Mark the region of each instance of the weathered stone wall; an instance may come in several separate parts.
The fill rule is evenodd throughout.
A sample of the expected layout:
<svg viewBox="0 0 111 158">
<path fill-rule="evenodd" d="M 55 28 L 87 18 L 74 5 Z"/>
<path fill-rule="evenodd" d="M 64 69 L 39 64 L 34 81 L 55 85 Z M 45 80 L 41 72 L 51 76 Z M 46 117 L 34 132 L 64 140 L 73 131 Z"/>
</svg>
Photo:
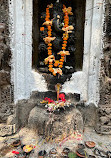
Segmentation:
<svg viewBox="0 0 111 158">
<path fill-rule="evenodd" d="M 111 134 L 111 2 L 110 0 L 106 0 L 105 3 L 105 12 L 104 27 L 103 46 L 103 50 L 104 56 L 101 63 L 101 67 L 100 90 L 100 99 L 98 113 L 98 119 L 97 128 L 96 130 L 100 133 L 107 134 Z"/>
<path fill-rule="evenodd" d="M 5 39 L 7 44 L 9 45 L 9 29 L 8 24 L 9 26 L 8 19 L 9 15 L 8 4 L 8 0 L 0 0 L 0 23 L 5 23 L 5 36 L 6 38 Z"/>
<path fill-rule="evenodd" d="M 8 33 L 9 33 L 8 30 L 8 2 L 3 0 L 1 1 L 0 2 L 0 103 L 1 101 L 0 107 L 1 111 L 0 109 L 0 123 L 5 122 L 6 122 L 7 117 L 11 114 L 11 109 L 8 104 L 11 104 L 11 93 L 10 93 L 11 91 L 10 77 L 11 79 L 10 75 L 10 71 L 11 69 L 10 64 L 10 60 L 11 54 L 8 47 L 8 36 L 9 38 Z"/>
<path fill-rule="evenodd" d="M 9 33 L 8 24 L 9 26 L 8 19 L 9 15 L 8 10 L 8 0 L 1 0 L 0 3 L 0 135 L 12 134 L 13 128 L 12 123 L 13 125 L 12 121 L 14 117 L 12 118 L 10 117 L 14 115 L 15 111 L 15 107 L 13 103 L 12 89 L 11 82 L 11 67 L 10 65 L 11 53 L 9 45 Z"/>
</svg>

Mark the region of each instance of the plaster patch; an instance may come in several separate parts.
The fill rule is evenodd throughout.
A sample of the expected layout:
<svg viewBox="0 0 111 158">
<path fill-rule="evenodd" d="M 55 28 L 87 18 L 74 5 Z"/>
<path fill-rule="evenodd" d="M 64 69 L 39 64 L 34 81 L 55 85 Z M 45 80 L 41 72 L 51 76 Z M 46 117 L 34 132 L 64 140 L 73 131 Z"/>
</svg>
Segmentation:
<svg viewBox="0 0 111 158">
<path fill-rule="evenodd" d="M 32 72 L 32 78 L 31 83 L 32 91 L 35 91 L 44 92 L 48 91 L 47 86 L 47 84 L 43 76 L 41 76 L 43 75 L 37 72 L 37 71 L 33 69 Z"/>
<path fill-rule="evenodd" d="M 78 71 L 78 72 L 73 73 L 71 79 L 70 80 L 65 82 L 62 88 L 62 92 L 67 93 L 65 94 L 72 93 L 76 93 L 81 95 L 82 98 L 82 93 L 85 92 L 83 91 L 87 89 L 85 89 L 86 85 L 85 87 L 86 82 L 85 84 L 86 79 L 85 81 L 85 75 L 82 71 Z"/>
</svg>

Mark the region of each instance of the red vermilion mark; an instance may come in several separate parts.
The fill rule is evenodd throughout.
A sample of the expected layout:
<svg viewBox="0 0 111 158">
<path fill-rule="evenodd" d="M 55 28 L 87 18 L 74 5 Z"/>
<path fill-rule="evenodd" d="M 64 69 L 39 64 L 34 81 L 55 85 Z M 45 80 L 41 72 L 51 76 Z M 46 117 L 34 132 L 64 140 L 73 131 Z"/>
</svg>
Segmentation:
<svg viewBox="0 0 111 158">
<path fill-rule="evenodd" d="M 17 151 L 12 151 L 13 154 L 19 154 L 19 152 Z"/>
</svg>

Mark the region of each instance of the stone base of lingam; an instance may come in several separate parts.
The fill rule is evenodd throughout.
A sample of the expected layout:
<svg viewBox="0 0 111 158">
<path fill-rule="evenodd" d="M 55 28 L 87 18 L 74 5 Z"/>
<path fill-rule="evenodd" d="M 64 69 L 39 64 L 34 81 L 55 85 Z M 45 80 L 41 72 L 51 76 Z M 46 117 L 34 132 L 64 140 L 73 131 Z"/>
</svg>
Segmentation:
<svg viewBox="0 0 111 158">
<path fill-rule="evenodd" d="M 35 130 L 39 135 L 44 135 L 42 136 L 56 138 L 62 135 L 66 134 L 66 136 L 70 135 L 73 131 L 77 131 L 81 133 L 83 132 L 83 119 L 81 114 L 80 111 L 73 106 L 69 106 L 71 107 L 67 108 L 64 110 L 63 109 L 58 112 L 53 113 L 47 112 L 48 111 L 44 108 L 40 106 L 35 106 L 31 111 L 29 115 L 28 122 L 28 127 L 31 129 Z"/>
</svg>

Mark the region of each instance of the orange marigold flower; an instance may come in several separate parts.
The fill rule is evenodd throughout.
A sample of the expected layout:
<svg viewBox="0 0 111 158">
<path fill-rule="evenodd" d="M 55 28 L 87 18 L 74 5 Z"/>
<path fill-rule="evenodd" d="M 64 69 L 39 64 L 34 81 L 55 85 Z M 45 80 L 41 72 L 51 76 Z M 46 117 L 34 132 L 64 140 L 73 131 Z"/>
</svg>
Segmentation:
<svg viewBox="0 0 111 158">
<path fill-rule="evenodd" d="M 69 23 L 69 19 L 66 18 L 64 21 L 67 22 L 68 21 Z"/>
<path fill-rule="evenodd" d="M 47 30 L 51 32 L 53 30 L 51 28 L 47 28 L 49 29 Z"/>
<path fill-rule="evenodd" d="M 59 64 L 59 68 L 62 68 L 64 66 L 60 65 Z"/>
<path fill-rule="evenodd" d="M 63 33 L 63 37 L 67 36 L 66 35 L 66 33 Z"/>
<path fill-rule="evenodd" d="M 67 41 L 63 41 L 63 43 L 67 44 Z"/>
<path fill-rule="evenodd" d="M 59 62 L 60 65 L 63 65 L 63 62 Z"/>
<path fill-rule="evenodd" d="M 58 66 L 60 64 L 55 62 L 54 65 L 54 66 Z"/>
<path fill-rule="evenodd" d="M 56 76 L 56 73 L 53 72 L 53 75 Z"/>
<path fill-rule="evenodd" d="M 46 14 L 46 15 L 50 15 L 50 13 L 47 9 Z"/>
<path fill-rule="evenodd" d="M 65 37 L 62 39 L 65 41 L 67 41 L 67 38 Z"/>
<path fill-rule="evenodd" d="M 62 44 L 63 48 L 64 47 L 68 46 L 66 44 Z"/>
<path fill-rule="evenodd" d="M 66 7 L 63 3 L 63 8 L 67 8 Z"/>
<path fill-rule="evenodd" d="M 60 59 L 61 62 L 64 62 L 64 59 Z"/>
<path fill-rule="evenodd" d="M 65 26 L 69 24 L 69 22 L 67 21 L 65 21 Z"/>
<path fill-rule="evenodd" d="M 67 11 L 63 12 L 66 14 L 67 14 Z"/>
<path fill-rule="evenodd" d="M 40 27 L 40 31 L 44 31 L 44 27 Z"/>
<path fill-rule="evenodd" d="M 56 60 L 55 63 L 59 63 L 59 60 Z"/>
<path fill-rule="evenodd" d="M 61 55 L 61 59 L 65 59 L 65 55 L 63 55 L 65 54 Z"/>
<path fill-rule="evenodd" d="M 67 25 L 69 24 L 69 21 L 66 21 L 64 22 L 66 26 Z"/>
<path fill-rule="evenodd" d="M 48 29 L 48 30 L 52 28 L 51 27 L 49 24 Z"/>
<path fill-rule="evenodd" d="M 51 34 L 51 31 L 48 31 L 48 34 Z"/>
<path fill-rule="evenodd" d="M 52 53 L 48 53 L 49 56 L 53 54 Z"/>
<path fill-rule="evenodd" d="M 62 50 L 65 50 L 67 48 L 63 47 L 62 46 Z"/>
<path fill-rule="evenodd" d="M 59 64 L 59 60 L 56 60 L 54 64 L 54 65 L 56 68 Z"/>
<path fill-rule="evenodd" d="M 66 15 L 65 14 L 64 19 L 69 19 L 68 15 Z"/>
<path fill-rule="evenodd" d="M 54 62 L 54 66 L 57 67 L 59 65 L 55 63 Z"/>
<path fill-rule="evenodd" d="M 47 17 L 45 20 L 46 21 L 50 21 Z"/>
<path fill-rule="evenodd" d="M 49 56 L 53 54 L 52 53 L 48 53 Z"/>
<path fill-rule="evenodd" d="M 69 20 L 68 14 L 65 14 L 64 18 L 68 18 Z"/>
<path fill-rule="evenodd" d="M 52 49 L 52 47 L 48 47 L 47 49 L 50 50 L 48 49 Z"/>
<path fill-rule="evenodd" d="M 49 65 L 52 65 L 54 63 L 50 62 L 49 61 Z"/>
<path fill-rule="evenodd" d="M 52 65 L 47 66 L 50 68 L 51 68 L 54 66 Z"/>
<path fill-rule="evenodd" d="M 53 68 L 49 68 L 50 73 L 51 72 L 54 72 Z"/>
<path fill-rule="evenodd" d="M 50 16 L 48 15 L 46 15 L 46 19 L 50 18 Z"/>
<path fill-rule="evenodd" d="M 48 43 L 48 46 L 52 46 L 52 43 Z"/>
</svg>

